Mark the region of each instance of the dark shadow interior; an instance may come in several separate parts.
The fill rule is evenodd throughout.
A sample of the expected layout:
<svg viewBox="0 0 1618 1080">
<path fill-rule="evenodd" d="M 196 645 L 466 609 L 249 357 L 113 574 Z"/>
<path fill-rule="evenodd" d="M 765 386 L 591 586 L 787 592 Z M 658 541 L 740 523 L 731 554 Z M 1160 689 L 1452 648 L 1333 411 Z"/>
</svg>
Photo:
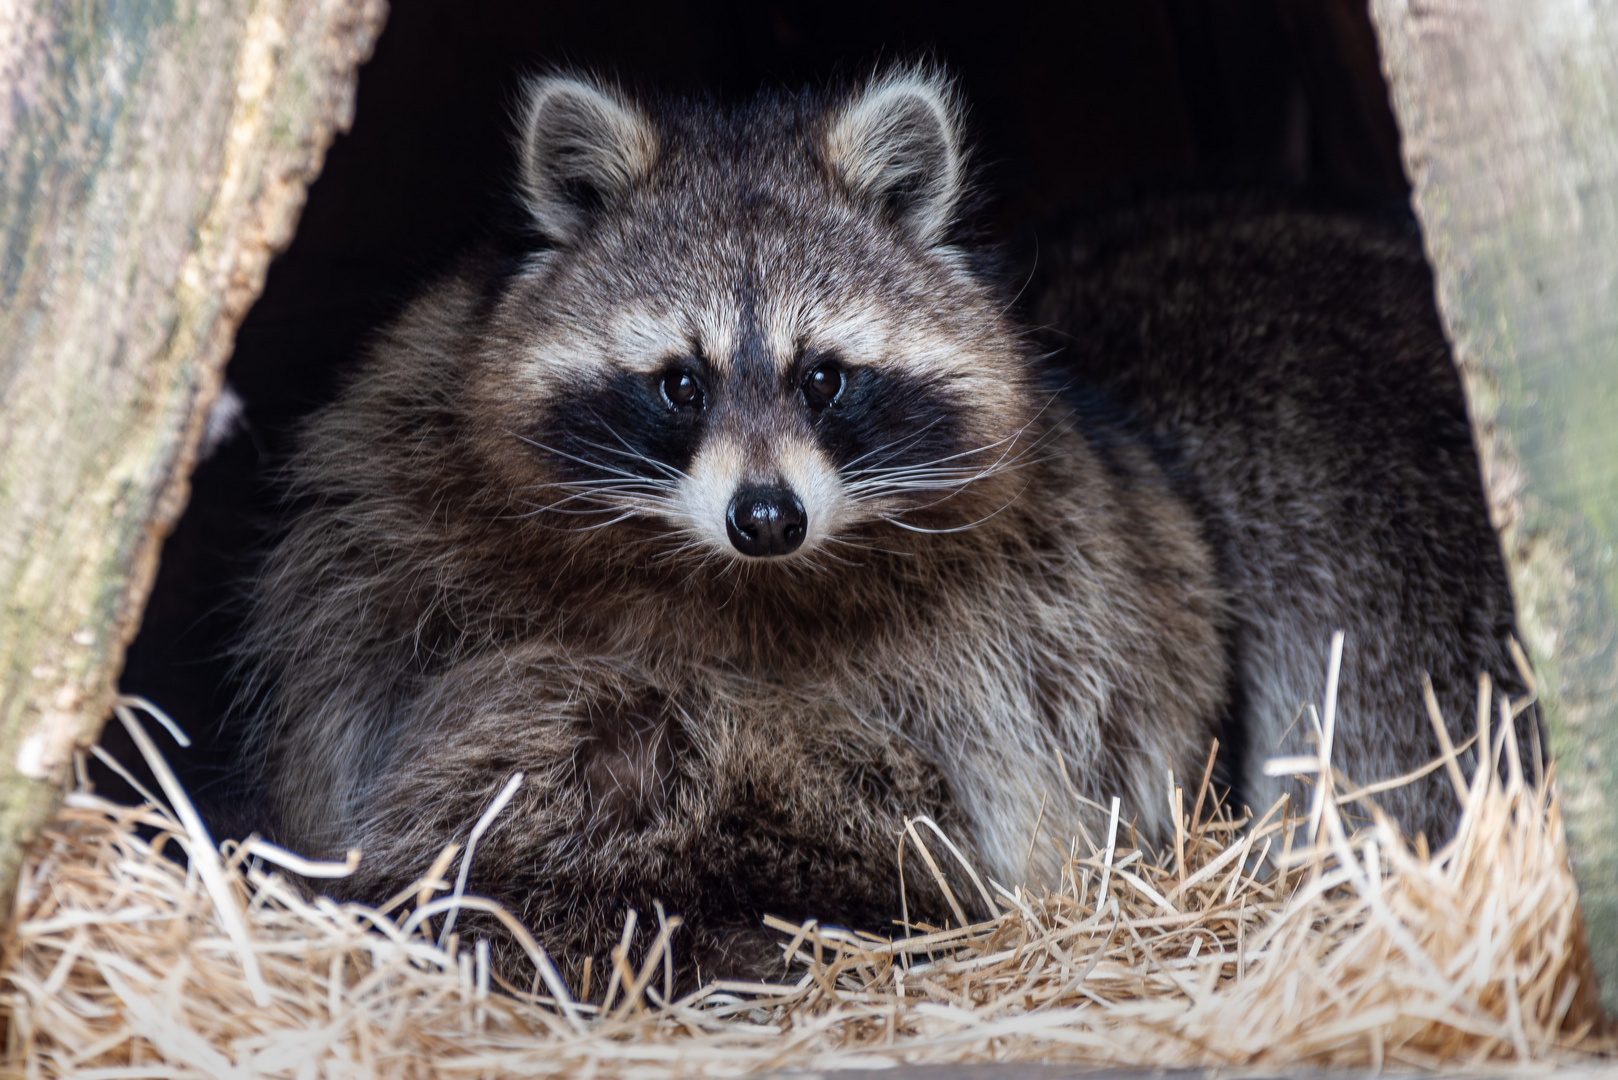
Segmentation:
<svg viewBox="0 0 1618 1080">
<path fill-rule="evenodd" d="M 159 578 L 121 680 L 124 691 L 149 696 L 192 734 L 197 745 L 183 752 L 156 731 L 204 808 L 229 833 L 241 793 L 231 778 L 232 738 L 224 717 L 233 692 L 225 652 L 234 627 L 236 598 L 275 515 L 274 469 L 301 417 L 327 400 L 369 333 L 476 232 L 510 173 L 510 109 L 523 74 L 561 65 L 609 71 L 630 84 L 741 98 L 768 84 L 797 85 L 858 76 L 893 58 L 932 57 L 957 73 L 971 110 L 989 202 L 989 230 L 1024 264 L 1037 255 L 1040 224 L 1078 208 L 1163 189 L 1263 189 L 1323 203 L 1402 207 L 1408 194 L 1364 0 L 1149 0 L 993 5 L 907 0 L 738 3 L 732 0 L 578 3 L 398 0 L 374 58 L 362 71 L 354 129 L 337 140 L 310 195 L 295 242 L 272 266 L 266 291 L 241 328 L 227 377 L 246 405 L 246 426 L 197 469 L 189 510 L 164 549 Z M 136 757 L 118 724 L 108 726 L 105 745 L 125 762 Z M 115 796 L 134 793 L 97 764 L 97 786 Z"/>
</svg>

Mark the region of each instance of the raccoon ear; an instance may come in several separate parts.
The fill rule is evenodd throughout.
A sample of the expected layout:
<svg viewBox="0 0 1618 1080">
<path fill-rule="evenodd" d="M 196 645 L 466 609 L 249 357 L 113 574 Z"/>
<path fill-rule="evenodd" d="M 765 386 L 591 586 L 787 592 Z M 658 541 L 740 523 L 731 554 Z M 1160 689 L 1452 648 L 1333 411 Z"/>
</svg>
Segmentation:
<svg viewBox="0 0 1618 1080">
<path fill-rule="evenodd" d="M 525 87 L 520 146 L 521 165 L 519 176 L 523 197 L 539 229 L 554 242 L 565 245 L 577 239 L 590 214 L 615 200 L 650 173 L 657 157 L 660 140 L 652 121 L 633 103 L 614 90 L 584 79 L 563 76 L 535 79 Z"/>
<path fill-rule="evenodd" d="M 931 246 L 942 243 L 964 189 L 964 164 L 961 111 L 953 85 L 941 74 L 915 69 L 903 69 L 877 78 L 834 113 L 823 140 L 823 152 L 830 167 L 856 198 L 881 204 L 921 244 Z"/>
</svg>

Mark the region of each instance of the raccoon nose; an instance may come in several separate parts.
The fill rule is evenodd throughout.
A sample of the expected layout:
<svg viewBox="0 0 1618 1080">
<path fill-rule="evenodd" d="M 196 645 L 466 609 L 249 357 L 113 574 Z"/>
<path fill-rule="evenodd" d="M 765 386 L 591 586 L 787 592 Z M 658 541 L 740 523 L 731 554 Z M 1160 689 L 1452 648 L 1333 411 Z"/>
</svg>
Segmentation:
<svg viewBox="0 0 1618 1080">
<path fill-rule="evenodd" d="M 786 555 L 796 550 L 802 543 L 806 535 L 807 515 L 802 503 L 790 488 L 778 487 L 743 488 L 730 502 L 727 513 L 727 532 L 734 547 L 744 555 L 755 557 Z"/>
</svg>

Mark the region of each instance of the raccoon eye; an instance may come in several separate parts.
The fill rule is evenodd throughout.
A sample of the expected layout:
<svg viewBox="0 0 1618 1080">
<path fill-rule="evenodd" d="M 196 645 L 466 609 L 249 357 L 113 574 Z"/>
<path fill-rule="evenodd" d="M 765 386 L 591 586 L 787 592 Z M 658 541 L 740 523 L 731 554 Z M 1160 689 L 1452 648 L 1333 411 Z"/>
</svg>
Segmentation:
<svg viewBox="0 0 1618 1080">
<path fill-rule="evenodd" d="M 834 361 L 823 361 L 810 370 L 805 377 L 802 386 L 805 403 L 813 410 L 820 411 L 834 404 L 840 395 L 845 385 L 845 379 L 841 369 Z"/>
<path fill-rule="evenodd" d="M 703 392 L 701 386 L 694 376 L 685 371 L 673 370 L 664 374 L 660 387 L 662 396 L 669 407 L 676 410 L 701 408 L 703 401 Z"/>
</svg>

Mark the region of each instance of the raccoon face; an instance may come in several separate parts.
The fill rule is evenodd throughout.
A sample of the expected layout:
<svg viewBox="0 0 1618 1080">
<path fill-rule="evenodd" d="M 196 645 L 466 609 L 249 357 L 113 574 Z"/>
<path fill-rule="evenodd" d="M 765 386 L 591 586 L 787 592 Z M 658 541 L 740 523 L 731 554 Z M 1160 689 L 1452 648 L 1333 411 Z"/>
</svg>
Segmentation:
<svg viewBox="0 0 1618 1080">
<path fill-rule="evenodd" d="M 525 512 L 608 535 L 621 522 L 666 533 L 679 551 L 750 562 L 790 559 L 869 544 L 872 535 L 967 529 L 1016 497 L 1018 466 L 1029 459 L 1035 395 L 1017 335 L 1000 312 L 1003 302 L 948 241 L 965 181 L 958 108 L 949 83 L 931 73 L 900 69 L 829 105 L 804 98 L 768 100 L 736 112 L 710 107 L 666 107 L 654 115 L 611 88 L 574 79 L 541 79 L 528 91 L 521 191 L 547 246 L 504 288 L 485 342 L 487 399 L 526 447 L 522 465 L 505 473 Z"/>
</svg>

